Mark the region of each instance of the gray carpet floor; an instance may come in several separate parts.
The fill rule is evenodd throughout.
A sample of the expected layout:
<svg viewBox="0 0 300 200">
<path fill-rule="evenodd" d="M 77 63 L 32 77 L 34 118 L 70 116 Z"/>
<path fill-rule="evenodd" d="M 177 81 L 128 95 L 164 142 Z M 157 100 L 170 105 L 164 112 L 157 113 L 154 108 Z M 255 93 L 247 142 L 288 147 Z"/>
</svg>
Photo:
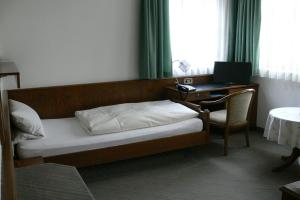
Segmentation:
<svg viewBox="0 0 300 200">
<path fill-rule="evenodd" d="M 299 172 L 300 166 L 296 163 L 284 171 L 279 173 L 275 173 L 271 172 L 271 168 L 282 163 L 279 156 L 290 154 L 290 149 L 268 141 L 262 137 L 262 133 L 252 131 L 250 136 L 251 148 L 246 148 L 243 134 L 235 134 L 230 137 L 230 143 L 229 155 L 226 157 L 222 156 L 223 150 L 222 139 L 217 135 L 214 136 L 211 144 L 203 146 L 136 159 L 78 169 L 96 199 L 103 200 L 207 200 L 277 200 L 281 199 L 281 193 L 278 188 L 285 184 L 299 180 Z"/>
</svg>

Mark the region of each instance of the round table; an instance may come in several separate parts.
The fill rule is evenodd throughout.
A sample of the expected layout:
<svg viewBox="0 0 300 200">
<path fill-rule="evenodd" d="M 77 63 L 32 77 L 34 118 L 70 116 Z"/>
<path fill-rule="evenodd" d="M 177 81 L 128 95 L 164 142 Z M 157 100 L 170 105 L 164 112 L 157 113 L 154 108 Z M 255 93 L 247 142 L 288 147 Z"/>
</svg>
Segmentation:
<svg viewBox="0 0 300 200">
<path fill-rule="evenodd" d="M 300 107 L 283 107 L 281 108 L 277 108 L 270 111 L 266 124 L 264 133 L 264 137 L 271 141 L 275 141 L 279 144 L 292 146 L 293 150 L 290 156 L 283 156 L 282 159 L 286 162 L 280 166 L 273 169 L 273 171 L 280 171 L 291 165 L 300 155 Z"/>
</svg>

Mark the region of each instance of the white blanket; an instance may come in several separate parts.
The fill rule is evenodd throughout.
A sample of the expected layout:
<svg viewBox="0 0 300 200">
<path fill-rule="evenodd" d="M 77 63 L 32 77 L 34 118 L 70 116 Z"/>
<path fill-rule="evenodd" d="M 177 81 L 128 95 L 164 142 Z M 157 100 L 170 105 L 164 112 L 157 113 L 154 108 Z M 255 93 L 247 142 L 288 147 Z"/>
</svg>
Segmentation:
<svg viewBox="0 0 300 200">
<path fill-rule="evenodd" d="M 75 112 L 75 116 L 80 120 L 82 126 L 88 133 L 92 135 L 113 133 L 131 130 L 151 127 L 165 125 L 178 122 L 197 117 L 198 113 L 178 103 L 167 100 L 163 101 L 146 102 L 138 103 L 130 103 L 107 106 L 92 109 L 88 110 L 78 111 Z"/>
</svg>

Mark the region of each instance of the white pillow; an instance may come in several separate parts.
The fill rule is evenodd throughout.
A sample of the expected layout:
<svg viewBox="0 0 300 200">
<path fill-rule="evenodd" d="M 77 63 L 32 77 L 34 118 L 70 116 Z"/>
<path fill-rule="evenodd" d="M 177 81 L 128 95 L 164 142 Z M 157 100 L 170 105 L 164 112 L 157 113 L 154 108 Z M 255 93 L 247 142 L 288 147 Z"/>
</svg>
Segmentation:
<svg viewBox="0 0 300 200">
<path fill-rule="evenodd" d="M 36 112 L 30 107 L 23 103 L 13 100 L 10 99 L 9 102 L 11 119 L 16 128 L 20 129 L 21 131 L 26 132 L 21 136 L 16 136 L 26 139 L 38 139 L 44 137 L 45 135 L 44 131 L 40 118 Z"/>
</svg>

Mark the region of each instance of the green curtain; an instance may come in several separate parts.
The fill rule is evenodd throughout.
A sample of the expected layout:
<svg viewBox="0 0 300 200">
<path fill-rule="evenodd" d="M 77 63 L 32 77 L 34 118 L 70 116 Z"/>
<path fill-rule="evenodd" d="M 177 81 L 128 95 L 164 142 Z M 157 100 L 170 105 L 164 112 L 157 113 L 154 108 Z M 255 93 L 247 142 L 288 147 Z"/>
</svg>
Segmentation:
<svg viewBox="0 0 300 200">
<path fill-rule="evenodd" d="M 229 31 L 228 46 L 228 55 L 227 60 L 234 62 L 251 62 L 253 67 L 253 75 L 256 75 L 258 73 L 259 55 L 259 41 L 261 18 L 261 0 L 231 0 L 230 11 Z"/>
<path fill-rule="evenodd" d="M 140 60 L 139 64 L 140 78 L 145 79 L 154 79 L 159 78 L 168 77 L 172 76 L 172 65 L 171 50 L 170 41 L 169 18 L 169 0 L 142 0 L 141 4 L 140 45 Z"/>
</svg>

